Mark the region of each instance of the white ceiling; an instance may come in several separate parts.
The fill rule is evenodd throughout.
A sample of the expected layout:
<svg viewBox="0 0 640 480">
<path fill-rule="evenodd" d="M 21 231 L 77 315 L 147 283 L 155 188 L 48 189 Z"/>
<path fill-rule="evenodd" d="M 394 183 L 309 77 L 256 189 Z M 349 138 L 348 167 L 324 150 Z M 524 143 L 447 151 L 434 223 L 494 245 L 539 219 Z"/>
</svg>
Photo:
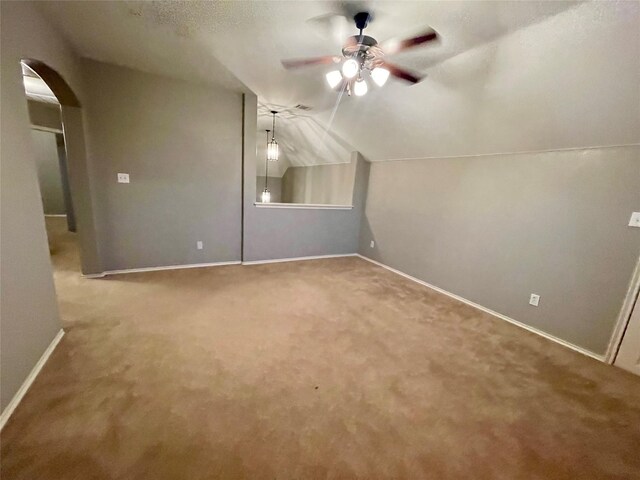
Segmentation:
<svg viewBox="0 0 640 480">
<path fill-rule="evenodd" d="M 314 108 L 309 112 L 290 111 L 280 124 L 279 135 L 291 164 L 310 164 L 328 161 L 348 161 L 348 150 L 357 149 L 372 160 L 443 156 L 637 142 L 640 129 L 640 62 L 640 3 L 621 1 L 587 3 L 539 1 L 391 1 L 369 2 L 377 17 L 366 32 L 381 41 L 391 36 L 408 37 L 431 25 L 440 34 L 441 43 L 411 51 L 393 58 L 396 63 L 428 73 L 428 79 L 413 87 L 391 80 L 382 89 L 372 88 L 365 97 L 342 98 L 333 118 L 337 97 L 324 83 L 325 66 L 292 72 L 282 69 L 280 59 L 340 53 L 340 39 L 356 30 L 339 33 L 312 19 L 341 10 L 337 1 L 142 2 L 42 2 L 41 9 L 54 21 L 81 56 L 192 81 L 212 83 L 239 90 L 248 89 L 256 93 L 265 112 L 274 107 L 280 111 L 302 103 Z M 269 128 L 269 115 L 259 117 L 259 130 Z"/>
<path fill-rule="evenodd" d="M 296 109 L 281 106 L 277 108 L 276 131 L 276 138 L 280 149 L 279 161 L 269 163 L 269 176 L 283 176 L 289 166 L 308 166 L 331 163 L 346 163 L 351 161 L 351 153 L 355 148 L 334 132 L 329 130 L 313 115 Z M 273 105 L 265 105 L 259 102 L 258 109 L 257 156 L 259 162 L 258 175 L 264 175 L 264 164 L 266 157 L 267 134 L 265 129 L 273 129 L 273 116 L 270 112 Z"/>
</svg>

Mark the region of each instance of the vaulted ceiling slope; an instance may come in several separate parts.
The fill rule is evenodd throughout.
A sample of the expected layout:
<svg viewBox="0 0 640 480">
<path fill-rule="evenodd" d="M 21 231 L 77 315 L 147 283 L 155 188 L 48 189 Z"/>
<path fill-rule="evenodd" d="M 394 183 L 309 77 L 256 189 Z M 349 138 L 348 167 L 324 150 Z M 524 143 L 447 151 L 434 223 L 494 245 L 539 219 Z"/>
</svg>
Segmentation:
<svg viewBox="0 0 640 480">
<path fill-rule="evenodd" d="M 366 32 L 381 41 L 392 36 L 408 37 L 430 24 L 441 36 L 441 43 L 398 55 L 394 62 L 428 73 L 428 79 L 412 87 L 391 80 L 381 89 L 371 88 L 367 96 L 341 99 L 323 83 L 327 67 L 315 67 L 297 72 L 285 71 L 280 59 L 339 53 L 342 38 L 354 32 L 345 29 L 346 22 L 328 30 L 311 19 L 340 10 L 334 1 L 157 2 L 45 2 L 40 7 L 59 27 L 82 56 L 193 81 L 218 84 L 228 88 L 253 90 L 265 107 L 289 108 L 301 103 L 313 109 L 300 115 L 300 122 L 312 123 L 320 136 L 330 124 L 332 139 L 359 150 L 371 160 L 434 157 L 636 143 L 640 142 L 640 2 L 619 1 L 601 2 L 496 1 L 424 2 L 369 2 L 377 17 Z M 293 136 L 294 114 L 281 134 Z M 269 121 L 266 115 L 258 127 L 266 129 Z"/>
</svg>

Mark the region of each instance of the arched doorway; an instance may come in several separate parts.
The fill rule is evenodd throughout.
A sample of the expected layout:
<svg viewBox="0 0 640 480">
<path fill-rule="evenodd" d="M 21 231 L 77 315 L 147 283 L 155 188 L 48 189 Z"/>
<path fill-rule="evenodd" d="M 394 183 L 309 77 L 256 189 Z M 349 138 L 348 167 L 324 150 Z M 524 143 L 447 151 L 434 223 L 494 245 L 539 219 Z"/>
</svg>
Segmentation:
<svg viewBox="0 0 640 480">
<path fill-rule="evenodd" d="M 33 59 L 22 59 L 21 63 L 40 78 L 54 95 L 60 106 L 60 115 L 65 148 L 69 190 L 74 213 L 78 247 L 80 256 L 80 268 L 84 275 L 100 274 L 102 271 L 97 240 L 91 188 L 90 184 L 85 143 L 82 108 L 80 101 L 75 93 L 59 73 L 41 61 Z"/>
</svg>

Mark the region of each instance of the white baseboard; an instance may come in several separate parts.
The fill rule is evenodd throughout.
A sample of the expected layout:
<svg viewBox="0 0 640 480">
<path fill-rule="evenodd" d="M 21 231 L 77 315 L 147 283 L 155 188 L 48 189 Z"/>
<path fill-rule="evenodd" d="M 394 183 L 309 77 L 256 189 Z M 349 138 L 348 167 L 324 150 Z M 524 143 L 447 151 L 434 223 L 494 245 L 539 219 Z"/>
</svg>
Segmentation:
<svg viewBox="0 0 640 480">
<path fill-rule="evenodd" d="M 203 263 L 195 264 L 173 265 L 167 266 L 151 267 L 135 268 L 131 269 L 109 270 L 99 273 L 82 275 L 85 278 L 101 278 L 110 275 L 116 275 L 123 274 L 147 272 L 169 270 L 174 270 L 209 267 L 232 265 L 239 265 L 243 262 L 237 261 L 230 261 L 226 262 Z"/>
<path fill-rule="evenodd" d="M 357 254 L 360 258 L 379 266 L 413 281 L 445 295 L 475 308 L 496 317 L 525 329 L 580 353 L 603 362 L 606 360 L 604 355 L 600 355 L 561 339 L 543 331 L 518 321 L 512 318 L 497 312 L 433 285 L 379 262 L 359 254 Z"/>
<path fill-rule="evenodd" d="M 64 330 L 60 329 L 54 338 L 44 352 L 23 383 L 12 399 L 0 415 L 0 431 L 4 427 L 6 423 L 27 392 L 30 387 L 64 335 Z"/>
<path fill-rule="evenodd" d="M 352 253 L 348 254 L 341 254 L 314 256 L 287 258 L 252 261 L 243 262 L 238 261 L 207 263 L 179 265 L 153 267 L 113 270 L 109 270 L 99 273 L 81 275 L 85 278 L 102 278 L 109 275 L 115 275 L 133 273 L 149 272 L 153 271 L 172 270 L 209 267 L 232 265 L 251 265 L 273 263 L 308 260 L 343 257 L 358 256 L 358 254 Z"/>
<path fill-rule="evenodd" d="M 339 254 L 327 255 L 313 256 L 299 257 L 285 258 L 264 260 L 252 261 L 246 261 L 242 262 L 242 265 L 253 265 L 275 263 L 287 262 L 300 261 L 322 259 L 332 258 L 347 257 L 360 256 L 354 252 L 349 254 Z"/>
<path fill-rule="evenodd" d="M 44 216 L 46 217 L 65 218 L 67 217 L 67 214 L 45 214 Z"/>
</svg>

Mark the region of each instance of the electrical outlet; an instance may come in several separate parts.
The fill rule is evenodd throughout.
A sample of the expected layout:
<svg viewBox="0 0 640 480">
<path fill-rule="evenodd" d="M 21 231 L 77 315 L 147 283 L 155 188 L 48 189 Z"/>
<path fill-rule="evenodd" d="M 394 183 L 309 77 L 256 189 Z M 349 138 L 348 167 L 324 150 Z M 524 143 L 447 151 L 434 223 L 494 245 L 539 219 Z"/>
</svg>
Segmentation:
<svg viewBox="0 0 640 480">
<path fill-rule="evenodd" d="M 640 212 L 633 212 L 632 214 L 628 225 L 632 227 L 640 227 Z"/>
<path fill-rule="evenodd" d="M 375 246 L 375 241 L 371 240 L 370 243 L 370 248 L 374 248 Z"/>
<path fill-rule="evenodd" d="M 201 241 L 197 241 L 196 245 L 198 250 L 202 250 L 203 248 L 203 242 Z"/>
<path fill-rule="evenodd" d="M 118 173 L 117 175 L 117 179 L 118 183 L 130 183 L 129 173 Z"/>
<path fill-rule="evenodd" d="M 529 304 L 537 307 L 539 304 L 540 296 L 536 294 L 531 294 L 530 297 Z"/>
</svg>

